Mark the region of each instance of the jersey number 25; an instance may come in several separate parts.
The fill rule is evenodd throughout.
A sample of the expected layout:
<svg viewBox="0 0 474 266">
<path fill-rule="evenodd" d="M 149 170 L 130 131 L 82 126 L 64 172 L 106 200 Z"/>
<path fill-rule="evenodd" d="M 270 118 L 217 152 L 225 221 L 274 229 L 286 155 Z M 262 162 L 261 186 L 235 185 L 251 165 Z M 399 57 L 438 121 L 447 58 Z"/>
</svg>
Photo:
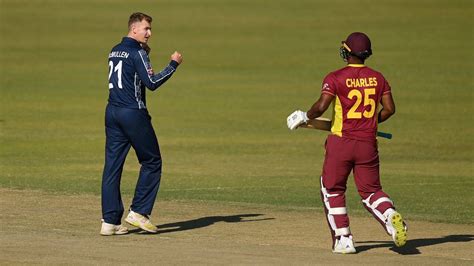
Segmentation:
<svg viewBox="0 0 474 266">
<path fill-rule="evenodd" d="M 363 96 L 360 90 L 354 89 L 349 92 L 348 97 L 348 98 L 353 100 L 354 96 L 356 101 L 347 114 L 347 118 L 350 119 L 361 119 L 362 115 L 366 118 L 372 118 L 374 115 L 376 107 L 376 103 L 374 99 L 370 98 L 370 96 L 375 95 L 375 88 L 366 88 L 363 90 L 364 94 Z M 370 110 L 369 111 L 365 110 L 363 112 L 357 111 L 358 108 L 362 102 L 362 98 L 364 107 L 368 105 L 370 106 Z"/>
</svg>

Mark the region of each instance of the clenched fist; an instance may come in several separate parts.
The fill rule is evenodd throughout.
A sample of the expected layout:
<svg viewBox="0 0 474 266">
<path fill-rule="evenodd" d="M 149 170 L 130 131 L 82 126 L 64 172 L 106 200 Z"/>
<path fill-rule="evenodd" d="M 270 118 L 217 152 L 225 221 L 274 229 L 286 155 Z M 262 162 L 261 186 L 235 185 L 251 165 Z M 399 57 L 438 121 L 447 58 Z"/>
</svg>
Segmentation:
<svg viewBox="0 0 474 266">
<path fill-rule="evenodd" d="M 183 60 L 182 56 L 179 52 L 175 51 L 171 56 L 171 60 L 175 61 L 179 64 L 181 64 L 182 60 Z"/>
</svg>

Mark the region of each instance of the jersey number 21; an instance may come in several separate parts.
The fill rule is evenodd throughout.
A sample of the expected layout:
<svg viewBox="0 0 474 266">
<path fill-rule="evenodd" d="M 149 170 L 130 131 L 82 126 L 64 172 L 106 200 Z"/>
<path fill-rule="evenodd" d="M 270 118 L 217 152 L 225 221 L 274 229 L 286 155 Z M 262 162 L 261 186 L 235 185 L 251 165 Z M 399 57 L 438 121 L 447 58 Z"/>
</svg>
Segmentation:
<svg viewBox="0 0 474 266">
<path fill-rule="evenodd" d="M 122 60 L 119 61 L 117 65 L 116 64 L 114 68 L 114 64 L 110 59 L 109 64 L 109 76 L 108 74 L 109 80 L 109 89 L 111 89 L 115 87 L 111 81 L 111 78 L 112 74 L 116 74 L 117 76 L 118 84 L 118 88 L 122 89 L 123 88 L 122 83 Z"/>
</svg>

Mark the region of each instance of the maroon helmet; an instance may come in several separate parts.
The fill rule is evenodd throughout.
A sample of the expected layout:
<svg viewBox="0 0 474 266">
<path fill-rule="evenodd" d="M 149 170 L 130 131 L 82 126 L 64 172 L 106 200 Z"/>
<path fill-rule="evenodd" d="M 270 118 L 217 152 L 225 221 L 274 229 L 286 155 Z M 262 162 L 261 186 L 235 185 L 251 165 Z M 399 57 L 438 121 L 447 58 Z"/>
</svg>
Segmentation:
<svg viewBox="0 0 474 266">
<path fill-rule="evenodd" d="M 369 57 L 372 53 L 371 46 L 371 42 L 368 36 L 361 32 L 354 32 L 347 37 L 346 41 L 341 41 L 342 45 L 340 49 L 340 54 L 342 58 L 346 61 L 350 55 L 355 56 L 363 60 Z"/>
</svg>

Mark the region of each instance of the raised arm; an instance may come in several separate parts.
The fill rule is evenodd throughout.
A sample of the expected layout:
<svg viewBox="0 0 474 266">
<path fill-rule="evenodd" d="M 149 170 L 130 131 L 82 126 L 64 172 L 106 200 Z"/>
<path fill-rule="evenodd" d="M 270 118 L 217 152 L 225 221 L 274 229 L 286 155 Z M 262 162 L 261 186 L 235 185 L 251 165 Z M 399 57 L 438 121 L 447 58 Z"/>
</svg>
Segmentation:
<svg viewBox="0 0 474 266">
<path fill-rule="evenodd" d="M 168 65 L 159 73 L 155 74 L 152 68 L 150 60 L 144 49 L 139 50 L 138 54 L 135 59 L 135 63 L 139 77 L 146 87 L 151 90 L 155 90 L 168 80 L 176 70 L 179 64 L 183 60 L 180 54 L 176 52 L 172 55 L 172 59 Z"/>
</svg>

